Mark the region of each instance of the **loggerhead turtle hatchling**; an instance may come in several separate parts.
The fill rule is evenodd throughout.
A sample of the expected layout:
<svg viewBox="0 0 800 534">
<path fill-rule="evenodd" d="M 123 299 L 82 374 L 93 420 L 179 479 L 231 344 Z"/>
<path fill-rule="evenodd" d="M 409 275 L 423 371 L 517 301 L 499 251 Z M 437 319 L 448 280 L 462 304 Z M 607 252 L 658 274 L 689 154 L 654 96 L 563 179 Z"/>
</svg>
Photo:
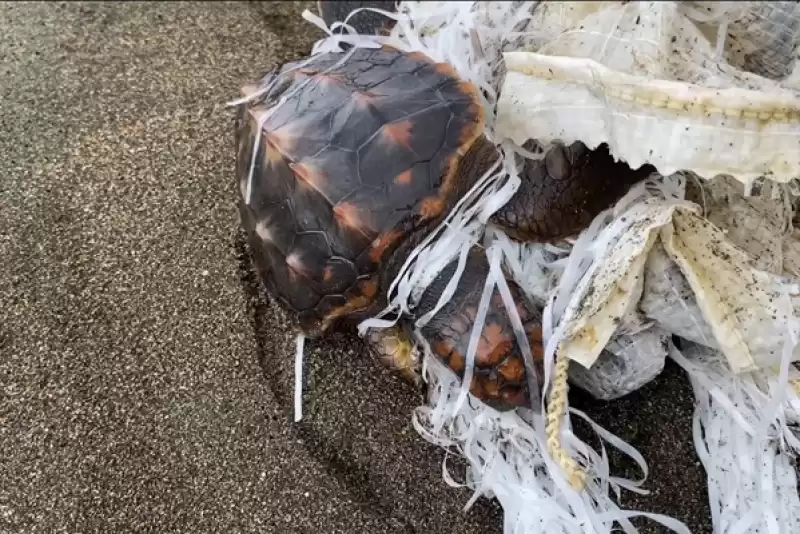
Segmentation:
<svg viewBox="0 0 800 534">
<path fill-rule="evenodd" d="M 257 85 L 244 86 L 242 95 L 254 97 L 239 107 L 236 124 L 237 166 L 240 214 L 257 270 L 269 293 L 293 316 L 304 334 L 313 339 L 337 331 L 352 331 L 359 322 L 386 307 L 388 289 L 408 256 L 501 155 L 484 134 L 485 114 L 476 86 L 462 79 L 449 64 L 435 62 L 422 53 L 407 53 L 385 46 L 378 49 L 357 48 L 346 53 L 322 53 L 300 68 L 292 61 L 271 72 Z M 504 229 L 511 238 L 528 242 L 550 242 L 577 234 L 596 216 L 654 170 L 648 165 L 636 170 L 614 159 L 605 146 L 592 151 L 580 142 L 552 147 L 541 160 L 527 161 L 520 175 L 523 181 L 512 199 L 494 214 L 490 222 Z M 470 392 L 499 411 L 530 404 L 523 356 L 498 289 L 494 291 L 477 350 Z M 437 357 L 463 379 L 468 343 L 489 267 L 484 250 L 474 246 L 452 299 L 420 330 Z M 371 330 L 365 341 L 382 361 L 410 380 L 418 381 L 418 368 L 408 327 L 416 317 L 405 317 L 393 328 Z M 532 351 L 539 379 L 543 378 L 541 311 L 511 279 L 507 280 Z M 428 286 L 413 314 L 420 316 L 433 308 L 456 268 L 457 258 Z M 257 153 L 252 154 L 259 126 L 261 130 Z M 254 93 L 273 81 L 272 87 L 256 97 Z"/>
</svg>

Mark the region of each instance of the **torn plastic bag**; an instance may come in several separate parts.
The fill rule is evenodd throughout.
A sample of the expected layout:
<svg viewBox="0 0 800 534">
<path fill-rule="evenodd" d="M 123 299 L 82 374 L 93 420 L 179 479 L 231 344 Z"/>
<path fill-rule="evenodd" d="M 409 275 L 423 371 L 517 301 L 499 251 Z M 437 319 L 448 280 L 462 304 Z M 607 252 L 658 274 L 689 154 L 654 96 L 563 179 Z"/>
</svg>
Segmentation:
<svg viewBox="0 0 800 534">
<path fill-rule="evenodd" d="M 775 80 L 742 70 L 724 60 L 726 16 L 720 21 L 707 20 L 705 31 L 688 15 L 698 13 L 679 2 L 575 2 L 563 7 L 561 3 L 546 3 L 535 10 L 531 26 L 541 30 L 541 40 L 525 50 L 504 53 L 507 71 L 498 102 L 497 130 L 519 144 L 533 138 L 545 143 L 557 139 L 567 143 L 580 140 L 592 148 L 607 142 L 613 154 L 635 167 L 649 162 L 665 175 L 688 170 L 708 179 L 727 173 L 746 184 L 763 175 L 784 183 L 800 175 L 800 88 L 792 84 L 793 77 Z M 772 65 L 784 63 L 796 70 L 798 61 L 788 45 L 773 49 L 782 59 L 770 59 Z M 739 30 L 739 42 L 762 43 L 770 39 L 754 37 Z M 794 25 L 800 12 L 781 10 Z M 720 40 L 708 35 L 708 27 L 716 27 Z M 749 3 L 750 14 L 766 8 Z"/>
<path fill-rule="evenodd" d="M 780 184 L 764 182 L 757 194 L 745 197 L 742 185 L 729 177 L 719 177 L 712 181 L 690 180 L 687 187 L 688 195 L 703 206 L 706 220 L 716 226 L 730 244 L 739 248 L 752 268 L 771 275 L 783 275 L 797 278 L 797 259 L 800 255 L 800 242 L 791 230 L 792 210 L 788 188 Z M 704 316 L 691 286 L 679 267 L 667 253 L 663 246 L 657 244 L 651 251 L 645 267 L 645 288 L 639 306 L 641 312 L 667 331 L 710 348 L 719 349 L 713 329 Z"/>
<path fill-rule="evenodd" d="M 727 239 L 747 253 L 756 268 L 778 274 L 783 274 L 783 243 L 792 227 L 793 208 L 789 188 L 783 184 L 761 180 L 754 184 L 746 196 L 745 186 L 728 176 L 720 176 L 711 181 L 703 181 L 696 179 L 690 179 L 687 184 L 687 197 L 702 207 L 704 218 L 724 231 Z"/>
<path fill-rule="evenodd" d="M 626 315 L 591 368 L 572 362 L 568 371 L 571 383 L 588 392 L 598 399 L 611 400 L 629 394 L 657 377 L 663 369 L 667 354 L 665 343 L 669 333 L 652 327 L 654 323 L 635 310 Z M 563 263 L 570 251 L 566 243 L 562 244 L 562 248 L 550 245 L 526 244 L 512 241 L 494 227 L 488 234 L 492 240 L 500 240 L 505 253 L 505 268 L 532 298 L 543 306 L 564 272 L 558 263 Z"/>
<path fill-rule="evenodd" d="M 784 249 L 788 235 L 792 213 L 788 189 L 784 185 L 767 182 L 761 184 L 758 193 L 745 197 L 743 185 L 728 177 L 720 177 L 712 181 L 688 180 L 689 196 L 704 207 L 705 220 L 696 215 L 697 221 L 682 224 L 683 239 L 671 245 L 672 255 L 667 252 L 661 238 L 651 245 L 639 231 L 653 228 L 652 222 L 660 220 L 657 211 L 667 207 L 631 211 L 625 215 L 632 223 L 623 234 L 616 249 L 610 249 L 605 257 L 595 260 L 606 265 L 598 267 L 590 284 L 585 287 L 588 297 L 583 300 L 584 308 L 574 307 L 572 312 L 580 317 L 590 313 L 602 319 L 598 322 L 590 320 L 576 330 L 587 340 L 596 340 L 598 346 L 605 344 L 605 350 L 592 362 L 593 351 L 583 353 L 590 368 L 572 365 L 570 373 L 573 383 L 602 399 L 612 399 L 628 393 L 653 379 L 661 370 L 666 353 L 660 333 L 667 332 L 713 348 L 720 348 L 715 336 L 721 335 L 748 340 L 749 352 L 740 353 L 734 348 L 738 345 L 728 341 L 728 352 L 738 363 L 732 363 L 737 370 L 774 365 L 780 336 L 764 343 L 756 340 L 761 321 L 772 321 L 774 333 L 782 328 L 780 317 L 771 315 L 775 308 L 770 302 L 787 282 L 774 274 L 794 276 L 790 269 L 784 269 Z M 750 277 L 766 277 L 774 291 L 753 290 L 762 309 L 736 312 L 742 316 L 725 325 L 726 310 L 733 310 L 749 299 L 734 289 L 726 302 L 717 300 L 725 292 L 713 289 L 712 278 L 698 273 L 701 268 L 715 270 L 729 275 L 732 284 L 743 283 Z M 622 316 L 638 301 L 639 312 L 660 326 L 659 330 L 621 334 L 616 325 L 629 322 Z M 687 250 L 683 240 L 700 239 L 710 252 L 707 260 L 687 260 Z M 687 269 L 702 292 L 706 308 L 716 315 L 709 323 L 683 270 Z M 609 276 L 621 279 L 636 279 L 640 272 L 644 283 L 642 292 L 626 282 L 609 281 Z M 741 248 L 735 257 L 730 256 L 726 248 Z M 593 310 L 589 304 L 596 298 L 603 303 Z M 748 263 L 753 273 L 740 272 L 740 268 Z M 642 271 L 635 259 L 646 257 Z M 701 212 L 701 205 L 686 213 Z M 637 218 L 648 223 L 633 224 Z M 618 294 L 617 287 L 629 287 Z M 643 350 L 630 350 L 631 345 Z M 601 326 L 595 331 L 593 322 Z M 788 247 L 796 252 L 800 247 Z"/>
<path fill-rule="evenodd" d="M 689 286 L 702 316 L 708 324 L 716 342 L 736 372 L 776 365 L 781 353 L 782 336 L 789 316 L 777 303 L 786 292 L 790 295 L 795 309 L 800 305 L 800 290 L 794 281 L 756 268 L 747 253 L 726 238 L 725 233 L 700 215 L 700 207 L 695 204 L 654 197 L 650 197 L 631 206 L 600 234 L 600 242 L 614 234 L 615 243 L 606 245 L 571 295 L 564 314 L 568 335 L 562 340 L 559 349 L 568 352 L 571 358 L 588 368 L 592 366 L 624 317 L 638 305 L 643 293 L 647 260 L 655 243 L 660 242 L 669 258 L 676 264 Z"/>
<path fill-rule="evenodd" d="M 686 339 L 714 349 L 719 348 L 710 325 L 705 319 L 689 284 L 679 267 L 669 256 L 661 243 L 656 243 L 652 249 L 646 262 L 644 275 L 645 287 L 639 306 L 640 311 L 666 331 Z"/>
</svg>

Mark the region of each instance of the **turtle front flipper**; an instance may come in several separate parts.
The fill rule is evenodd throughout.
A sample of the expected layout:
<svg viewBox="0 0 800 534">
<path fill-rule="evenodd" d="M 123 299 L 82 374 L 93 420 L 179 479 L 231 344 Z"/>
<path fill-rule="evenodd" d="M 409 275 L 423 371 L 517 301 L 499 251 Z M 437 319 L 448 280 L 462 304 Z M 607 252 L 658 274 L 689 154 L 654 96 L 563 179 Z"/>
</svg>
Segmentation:
<svg viewBox="0 0 800 534">
<path fill-rule="evenodd" d="M 648 164 L 634 170 L 623 161 L 616 161 L 606 145 L 601 145 L 593 151 L 581 142 L 576 142 L 568 146 L 557 144 L 549 149 L 542 160 L 526 160 L 521 173 L 521 184 L 514 197 L 492 217 L 492 222 L 501 227 L 510 237 L 522 242 L 550 242 L 576 235 L 586 228 L 596 216 L 622 198 L 633 185 L 645 179 L 656 169 Z"/>
<path fill-rule="evenodd" d="M 469 391 L 492 408 L 503 411 L 530 405 L 539 400 L 530 398 L 524 355 L 512 326 L 509 315 L 499 291 L 495 288 L 491 297 L 474 358 L 473 376 Z M 421 330 L 435 355 L 463 380 L 471 335 L 489 271 L 485 250 L 476 246 L 470 252 L 455 293 Z M 519 287 L 511 279 L 506 279 L 529 345 L 539 388 L 544 378 L 541 321 L 541 311 L 528 301 Z M 454 274 L 457 264 L 457 259 L 445 268 L 423 294 L 417 309 L 420 316 L 435 307 L 442 292 Z"/>
<path fill-rule="evenodd" d="M 371 351 L 384 366 L 395 372 L 406 381 L 417 387 L 422 387 L 422 382 L 420 370 L 420 362 L 415 345 L 405 329 L 400 326 L 395 326 L 387 328 L 378 328 L 369 330 L 365 341 Z"/>
<path fill-rule="evenodd" d="M 328 1 L 318 0 L 318 10 L 325 23 L 330 27 L 335 22 L 346 22 L 362 35 L 385 35 L 389 34 L 394 24 L 393 20 L 373 11 L 362 11 L 354 15 L 347 20 L 348 15 L 356 9 L 365 8 L 374 8 L 389 12 L 396 12 L 396 2 L 392 0 L 352 1 Z M 337 32 L 342 34 L 342 29 Z"/>
</svg>

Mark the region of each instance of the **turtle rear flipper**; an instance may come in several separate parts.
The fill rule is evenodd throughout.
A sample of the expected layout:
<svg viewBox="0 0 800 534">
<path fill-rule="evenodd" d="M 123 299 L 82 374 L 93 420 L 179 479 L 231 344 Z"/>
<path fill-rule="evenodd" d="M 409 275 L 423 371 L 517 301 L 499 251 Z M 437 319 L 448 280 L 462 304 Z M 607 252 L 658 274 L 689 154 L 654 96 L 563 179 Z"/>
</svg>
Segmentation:
<svg viewBox="0 0 800 534">
<path fill-rule="evenodd" d="M 329 27 L 336 22 L 345 22 L 349 14 L 353 11 L 360 8 L 372 8 L 379 9 L 389 12 L 396 12 L 396 2 L 389 0 L 357 1 L 324 1 L 320 0 L 317 5 L 320 15 Z M 373 11 L 361 11 L 351 17 L 346 23 L 355 29 L 360 35 L 384 35 L 389 33 L 394 25 L 394 20 Z M 340 28 L 336 33 L 344 33 Z"/>
<path fill-rule="evenodd" d="M 495 409 L 503 411 L 522 406 L 531 406 L 531 401 L 539 402 L 530 398 L 524 355 L 518 342 L 506 308 L 499 291 L 495 288 L 491 297 L 474 358 L 473 374 L 470 391 L 473 395 Z M 470 252 L 456 290 L 446 305 L 437 312 L 421 331 L 435 355 L 463 380 L 471 335 L 489 271 L 485 250 L 476 246 Z M 527 300 L 519 287 L 511 279 L 507 281 L 527 338 L 540 388 L 544 376 L 541 322 L 541 312 Z M 457 264 L 457 259 L 445 268 L 423 294 L 417 309 L 420 316 L 435 307 L 443 290 L 453 275 Z"/>
</svg>

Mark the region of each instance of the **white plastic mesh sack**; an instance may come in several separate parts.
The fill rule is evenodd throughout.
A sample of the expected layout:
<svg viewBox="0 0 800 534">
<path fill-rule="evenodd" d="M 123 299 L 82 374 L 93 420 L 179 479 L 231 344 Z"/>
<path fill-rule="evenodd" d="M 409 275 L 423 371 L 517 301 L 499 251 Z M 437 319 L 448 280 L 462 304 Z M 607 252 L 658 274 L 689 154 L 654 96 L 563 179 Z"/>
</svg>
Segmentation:
<svg viewBox="0 0 800 534">
<path fill-rule="evenodd" d="M 793 1 L 720 2 L 706 1 L 688 1 L 683 3 L 682 10 L 689 18 L 697 22 L 699 27 L 715 42 L 721 45 L 725 61 L 737 69 L 775 80 L 787 80 L 796 65 L 798 43 L 800 43 L 800 3 Z"/>
<path fill-rule="evenodd" d="M 579 364 L 571 363 L 569 376 L 571 383 L 590 393 L 596 398 L 602 400 L 613 400 L 635 391 L 656 378 L 663 370 L 668 352 L 667 347 L 670 340 L 670 333 L 658 327 L 652 327 L 632 335 L 617 336 L 611 339 L 595 363 L 588 369 Z"/>
</svg>

